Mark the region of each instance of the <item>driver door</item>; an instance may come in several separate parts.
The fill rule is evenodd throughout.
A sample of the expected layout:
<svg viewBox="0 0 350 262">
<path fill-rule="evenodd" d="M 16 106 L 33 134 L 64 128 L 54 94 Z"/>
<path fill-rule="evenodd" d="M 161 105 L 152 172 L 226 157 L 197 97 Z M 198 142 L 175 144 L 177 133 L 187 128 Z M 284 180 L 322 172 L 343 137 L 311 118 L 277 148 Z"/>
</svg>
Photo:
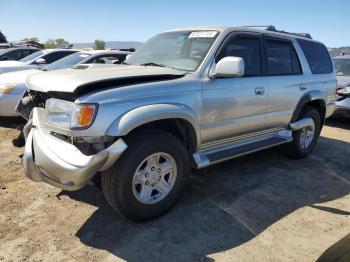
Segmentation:
<svg viewBox="0 0 350 262">
<path fill-rule="evenodd" d="M 266 122 L 266 112 L 268 104 L 268 80 L 264 75 L 263 69 L 262 42 L 262 36 L 259 34 L 238 34 L 236 33 L 227 39 L 223 44 L 216 58 L 216 63 L 221 59 L 227 56 L 242 57 L 245 63 L 244 77 L 220 78 L 213 79 L 207 78 L 203 80 L 203 97 L 201 121 L 202 139 L 203 143 L 208 143 L 220 140 L 252 133 L 260 131 L 264 129 Z"/>
</svg>

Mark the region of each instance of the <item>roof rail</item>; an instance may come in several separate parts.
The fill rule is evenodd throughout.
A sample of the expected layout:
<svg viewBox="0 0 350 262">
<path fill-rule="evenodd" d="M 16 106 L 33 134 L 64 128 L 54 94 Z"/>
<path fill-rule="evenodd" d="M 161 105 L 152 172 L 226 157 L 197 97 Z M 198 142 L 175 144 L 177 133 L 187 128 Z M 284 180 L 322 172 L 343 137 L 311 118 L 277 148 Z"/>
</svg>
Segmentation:
<svg viewBox="0 0 350 262">
<path fill-rule="evenodd" d="M 245 26 L 243 27 L 260 28 L 264 28 L 264 30 L 269 31 L 276 32 L 284 34 L 294 35 L 296 36 L 303 37 L 307 38 L 312 39 L 311 35 L 308 33 L 294 33 L 281 30 L 277 30 L 275 26 L 271 25 L 257 25 L 255 26 Z"/>
</svg>

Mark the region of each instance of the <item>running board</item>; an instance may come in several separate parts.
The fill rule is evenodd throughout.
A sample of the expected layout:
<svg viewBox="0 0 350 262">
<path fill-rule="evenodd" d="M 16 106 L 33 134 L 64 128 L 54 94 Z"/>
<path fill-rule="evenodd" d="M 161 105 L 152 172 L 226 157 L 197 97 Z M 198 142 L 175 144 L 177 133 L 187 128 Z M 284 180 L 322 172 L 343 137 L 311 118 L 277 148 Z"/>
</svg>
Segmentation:
<svg viewBox="0 0 350 262">
<path fill-rule="evenodd" d="M 198 169 L 200 169 L 223 161 L 241 156 L 258 151 L 279 145 L 287 143 L 292 141 L 294 139 L 291 137 L 284 137 L 274 136 L 267 138 L 252 142 L 232 146 L 228 146 L 224 148 L 219 150 L 217 149 L 212 151 L 202 152 L 198 152 L 193 155 L 195 163 Z"/>
</svg>

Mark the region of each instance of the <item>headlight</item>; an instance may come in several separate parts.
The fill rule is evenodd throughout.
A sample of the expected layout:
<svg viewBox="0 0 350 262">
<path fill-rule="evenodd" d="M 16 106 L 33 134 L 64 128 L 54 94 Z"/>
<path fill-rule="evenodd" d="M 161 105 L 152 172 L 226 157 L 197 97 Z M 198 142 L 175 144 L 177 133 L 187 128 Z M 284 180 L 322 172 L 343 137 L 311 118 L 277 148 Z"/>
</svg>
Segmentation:
<svg viewBox="0 0 350 262">
<path fill-rule="evenodd" d="M 0 84 L 0 94 L 10 94 L 16 86 L 16 84 Z"/>
<path fill-rule="evenodd" d="M 47 100 L 45 106 L 46 111 L 48 115 L 48 122 L 53 125 L 59 126 L 68 129 L 85 129 L 91 126 L 94 120 L 97 110 L 97 104 L 76 104 L 72 102 L 56 99 L 52 98 Z"/>
<path fill-rule="evenodd" d="M 350 86 L 348 86 L 344 88 L 340 88 L 337 90 L 337 94 L 342 95 L 350 95 Z"/>
</svg>

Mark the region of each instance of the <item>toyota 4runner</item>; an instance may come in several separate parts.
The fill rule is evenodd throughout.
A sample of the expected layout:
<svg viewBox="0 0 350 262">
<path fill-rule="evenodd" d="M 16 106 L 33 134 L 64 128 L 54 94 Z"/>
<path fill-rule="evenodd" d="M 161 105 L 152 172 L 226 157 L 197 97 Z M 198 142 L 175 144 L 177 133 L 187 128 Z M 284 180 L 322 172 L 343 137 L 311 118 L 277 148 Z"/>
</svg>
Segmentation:
<svg viewBox="0 0 350 262">
<path fill-rule="evenodd" d="M 81 65 L 74 68 L 34 75 L 27 79 L 29 90 L 25 95 L 34 109 L 29 108 L 22 113 L 31 112 L 26 129 L 27 136 L 23 164 L 26 176 L 35 181 L 42 181 L 66 190 L 76 190 L 82 188 L 90 181 L 99 181 L 104 195 L 112 208 L 130 219 L 145 220 L 159 216 L 171 208 L 184 188 L 192 167 L 198 169 L 253 152 L 275 146 L 282 146 L 287 154 L 295 158 L 302 158 L 308 155 L 315 146 L 325 119 L 333 113 L 336 94 L 336 76 L 329 53 L 323 44 L 312 39 L 309 34 L 286 33 L 271 26 L 264 30 L 245 27 L 233 27 L 192 28 L 165 32 L 150 39 L 121 65 Z"/>
</svg>

